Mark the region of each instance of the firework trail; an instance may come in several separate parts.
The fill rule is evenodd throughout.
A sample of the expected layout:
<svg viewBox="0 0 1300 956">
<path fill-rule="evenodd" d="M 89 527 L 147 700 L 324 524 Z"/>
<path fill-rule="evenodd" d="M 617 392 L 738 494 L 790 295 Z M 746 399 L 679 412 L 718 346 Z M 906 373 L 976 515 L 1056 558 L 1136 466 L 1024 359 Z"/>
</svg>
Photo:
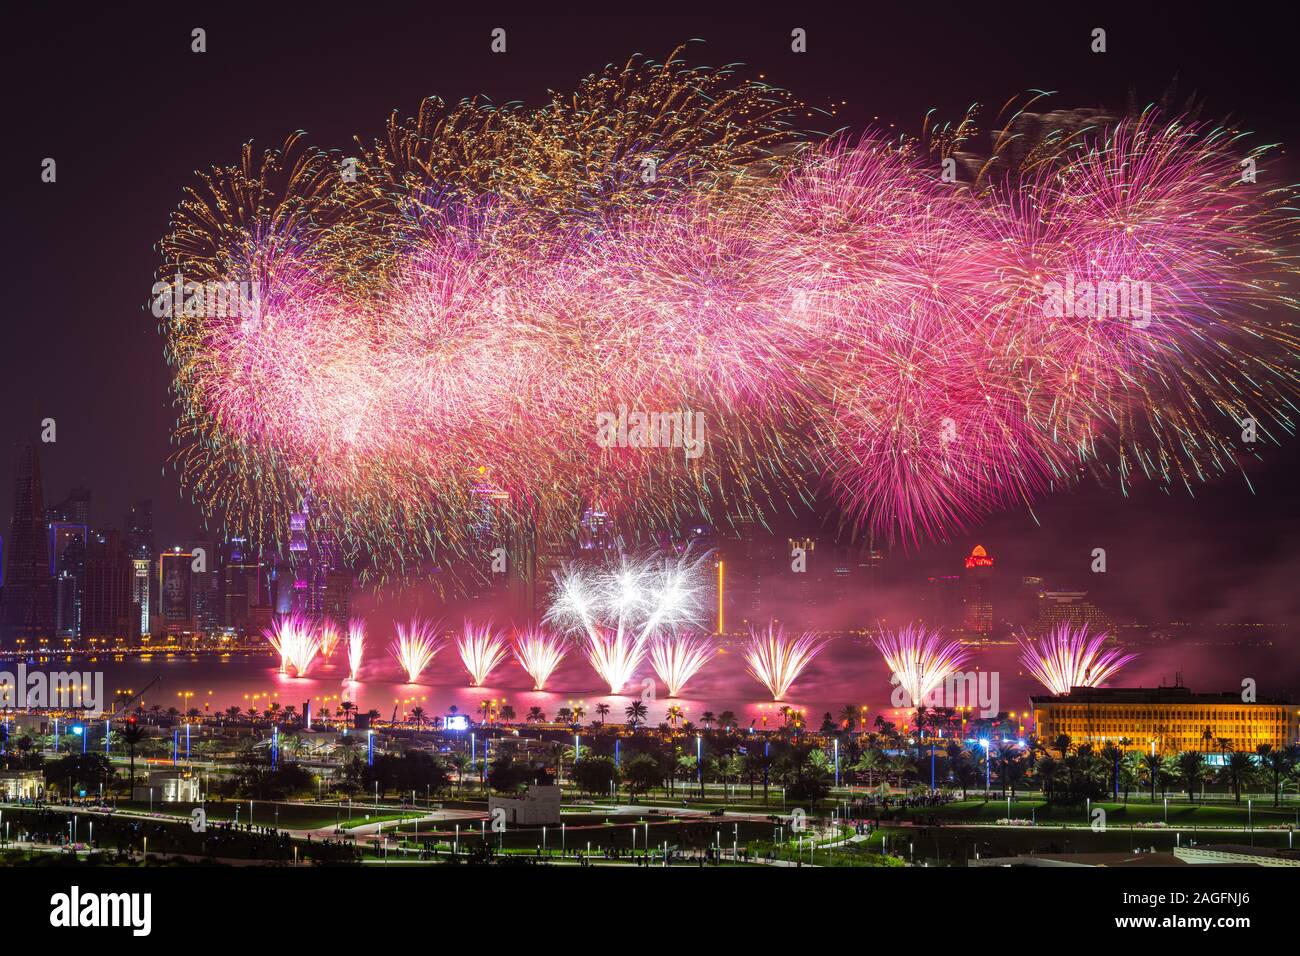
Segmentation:
<svg viewBox="0 0 1300 956">
<path fill-rule="evenodd" d="M 783 628 L 770 623 L 765 633 L 760 633 L 751 627 L 747 646 L 744 653 L 747 672 L 770 691 L 775 702 L 784 700 L 789 689 L 802 672 L 829 642 L 830 638 L 808 631 L 793 639 L 786 635 Z"/>
<path fill-rule="evenodd" d="M 320 638 L 314 633 L 310 623 L 303 617 L 294 615 L 277 619 L 264 636 L 281 657 L 279 673 L 288 674 L 291 669 L 297 677 L 304 677 L 321 649 Z"/>
<path fill-rule="evenodd" d="M 599 627 L 588 638 L 584 646 L 584 651 L 591 666 L 607 684 L 612 695 L 620 695 L 647 654 L 647 640 L 638 639 L 618 630 Z"/>
<path fill-rule="evenodd" d="M 363 660 L 366 634 L 366 626 L 363 618 L 354 618 L 349 621 L 348 638 L 348 651 L 349 681 L 357 681 Z"/>
<path fill-rule="evenodd" d="M 332 621 L 324 621 L 321 626 L 319 632 L 320 654 L 327 662 L 331 657 L 341 638 L 340 630 Z"/>
<path fill-rule="evenodd" d="M 651 640 L 648 654 L 651 664 L 659 678 L 667 685 L 669 698 L 678 697 L 688 681 L 713 657 L 717 650 L 712 640 L 706 635 L 680 635 L 660 634 Z"/>
<path fill-rule="evenodd" d="M 463 635 L 457 639 L 457 646 L 463 664 L 471 679 L 471 686 L 480 687 L 484 685 L 491 673 L 508 656 L 509 646 L 504 636 L 492 629 L 491 625 L 476 626 L 466 620 Z"/>
<path fill-rule="evenodd" d="M 534 680 L 534 690 L 542 691 L 553 672 L 567 654 L 563 639 L 540 630 L 530 630 L 516 636 L 513 647 L 514 656 L 521 666 Z"/>
<path fill-rule="evenodd" d="M 958 641 L 944 641 L 939 631 L 910 624 L 896 631 L 883 631 L 873 640 L 891 672 L 890 683 L 901 687 L 906 695 L 904 707 L 922 707 L 931 692 L 942 685 L 946 678 L 957 671 L 967 661 L 969 654 Z"/>
<path fill-rule="evenodd" d="M 1025 639 L 1019 640 L 1022 651 L 1020 660 L 1039 682 L 1054 695 L 1067 695 L 1073 687 L 1098 687 L 1112 678 L 1125 666 L 1137 658 L 1137 654 L 1126 654 L 1117 649 L 1102 650 L 1103 646 L 1109 635 L 1105 631 L 1091 636 L 1086 625 L 1059 624 L 1036 642 Z"/>
<path fill-rule="evenodd" d="M 654 533 L 703 514 L 717 524 L 829 496 L 855 525 L 908 544 L 952 535 L 997 509 L 1019 506 L 1090 476 L 1125 493 L 1139 480 L 1186 487 L 1237 472 L 1294 431 L 1300 343 L 1287 310 L 1294 308 L 1296 228 L 1293 189 L 1243 182 L 1241 162 L 1270 156 L 1230 131 L 1148 112 L 1073 130 L 1051 128 L 1018 168 L 968 184 L 942 183 L 925 143 L 873 134 L 806 141 L 792 126 L 800 105 L 786 93 L 721 71 L 689 70 L 673 55 L 665 65 L 637 60 L 598 73 L 536 111 L 426 100 L 413 120 L 391 119 L 381 138 L 362 148 L 356 183 L 338 176 L 338 156 L 309 148 L 301 137 L 204 174 L 172 215 L 154 294 L 178 411 L 176 468 L 200 504 L 255 540 L 284 540 L 289 515 L 306 493 L 321 505 L 310 516 L 382 577 L 469 553 L 484 509 L 503 531 L 552 536 L 598 505 L 616 528 Z M 211 293 L 175 306 L 192 282 L 257 287 L 257 315 L 229 315 Z M 968 123 L 935 137 L 947 155 L 971 132 Z M 446 561 L 455 576 L 482 562 Z M 1248 419 L 1260 442 L 1239 440 Z"/>
<path fill-rule="evenodd" d="M 397 624 L 397 637 L 390 650 L 406 673 L 408 683 L 416 683 L 421 674 L 434 657 L 445 645 L 445 641 L 437 636 L 436 626 L 429 622 L 414 617 L 408 626 Z"/>
</svg>

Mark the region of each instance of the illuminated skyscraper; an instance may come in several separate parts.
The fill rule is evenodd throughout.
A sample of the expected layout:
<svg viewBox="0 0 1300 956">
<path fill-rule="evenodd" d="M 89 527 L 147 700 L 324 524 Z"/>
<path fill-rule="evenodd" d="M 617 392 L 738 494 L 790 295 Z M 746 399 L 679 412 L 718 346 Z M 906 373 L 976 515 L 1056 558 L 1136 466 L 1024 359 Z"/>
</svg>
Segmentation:
<svg viewBox="0 0 1300 956">
<path fill-rule="evenodd" d="M 150 633 L 150 618 L 157 610 L 157 589 L 151 585 L 154 578 L 155 542 L 153 528 L 152 499 L 141 499 L 127 512 L 125 523 L 125 544 L 128 556 L 132 560 L 135 577 L 133 588 L 133 601 L 140 606 L 141 624 L 141 634 Z"/>
<path fill-rule="evenodd" d="M 160 585 L 159 590 L 159 613 L 162 630 L 166 634 L 174 634 L 193 630 L 191 565 L 192 555 L 176 547 L 172 551 L 164 552 L 159 556 L 158 564 Z"/>
<path fill-rule="evenodd" d="M 976 545 L 964 563 L 963 594 L 964 604 L 963 629 L 972 637 L 984 639 L 991 635 L 993 628 L 993 617 L 990 588 L 994 560 L 981 545 Z"/>
</svg>

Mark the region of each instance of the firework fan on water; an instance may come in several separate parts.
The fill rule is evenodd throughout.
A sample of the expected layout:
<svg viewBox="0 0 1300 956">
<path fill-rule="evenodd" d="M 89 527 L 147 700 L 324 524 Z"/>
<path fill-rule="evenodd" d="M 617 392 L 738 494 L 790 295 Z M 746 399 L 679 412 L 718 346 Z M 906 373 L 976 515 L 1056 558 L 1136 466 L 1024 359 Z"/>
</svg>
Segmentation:
<svg viewBox="0 0 1300 956">
<path fill-rule="evenodd" d="M 702 514 L 718 523 L 833 497 L 854 525 L 909 542 L 946 537 L 996 508 L 1027 503 L 1088 473 L 1125 491 L 1138 479 L 1188 486 L 1241 468 L 1257 447 L 1239 440 L 1248 419 L 1260 440 L 1277 441 L 1293 432 L 1298 344 L 1290 317 L 1295 230 L 1291 189 L 1267 183 L 1266 153 L 1228 131 L 1146 112 L 1065 136 L 1051 131 L 1020 170 L 996 176 L 987 162 L 974 189 L 944 180 L 918 143 L 872 135 L 805 142 L 791 126 L 796 102 L 768 86 L 670 61 L 611 68 L 534 111 L 430 100 L 370 145 L 358 144 L 354 180 L 339 174 L 343 157 L 309 149 L 300 138 L 204 175 L 178 208 L 162 247 L 161 283 L 253 280 L 261 291 L 256 319 L 217 314 L 203 305 L 161 319 L 179 409 L 177 466 L 198 500 L 252 537 L 283 542 L 288 514 L 305 494 L 321 504 L 312 516 L 376 574 L 408 574 L 431 558 L 479 556 L 474 518 L 488 496 L 502 534 L 550 537 L 596 506 L 621 528 L 669 528 Z M 691 414 L 705 426 L 695 455 L 670 427 L 620 429 L 617 442 L 599 440 L 599 417 L 616 411 Z M 970 129 L 936 137 L 949 156 Z M 1258 161 L 1261 183 L 1243 182 L 1241 161 Z M 486 560 L 445 562 L 486 572 Z M 1073 289 L 1110 288 L 1099 301 Z"/>
<path fill-rule="evenodd" d="M 947 677 L 957 672 L 969 658 L 969 653 L 958 641 L 945 641 L 940 632 L 920 625 L 910 624 L 895 631 L 883 631 L 874 638 L 874 643 L 890 669 L 890 683 L 901 687 L 905 695 L 904 707 L 925 707 L 929 695 L 944 684 Z"/>
<path fill-rule="evenodd" d="M 830 638 L 813 632 L 805 632 L 796 637 L 788 636 L 780 625 L 770 624 L 764 633 L 752 628 L 744 654 L 747 672 L 769 690 L 774 701 L 783 701 L 794 682 L 812 661 L 830 642 Z"/>
<path fill-rule="evenodd" d="M 612 694 L 621 693 L 657 638 L 663 638 L 697 626 L 705 608 L 708 580 L 707 567 L 713 555 L 709 552 L 698 554 L 688 550 L 679 555 L 621 556 L 617 564 L 593 569 L 574 563 L 555 575 L 554 594 L 546 615 L 547 622 L 578 636 L 591 665 L 607 683 Z"/>
<path fill-rule="evenodd" d="M 543 691 L 551 675 L 566 655 L 567 649 L 563 638 L 538 629 L 532 629 L 516 635 L 513 647 L 514 654 L 521 667 L 533 678 L 535 691 Z"/>
<path fill-rule="evenodd" d="M 504 635 L 494 630 L 490 624 L 476 625 L 466 620 L 462 636 L 457 639 L 457 648 L 464 666 L 471 679 L 472 686 L 479 687 L 484 685 L 493 671 L 509 655 L 509 646 Z"/>
<path fill-rule="evenodd" d="M 364 618 L 353 618 L 349 620 L 348 637 L 348 650 L 349 680 L 356 681 L 360 673 L 364 657 L 366 637 L 366 624 Z"/>
<path fill-rule="evenodd" d="M 649 647 L 648 655 L 655 672 L 668 688 L 668 697 L 673 698 L 680 696 L 687 682 L 707 664 L 717 651 L 715 644 L 707 635 L 683 634 L 664 634 L 653 638 Z"/>
<path fill-rule="evenodd" d="M 446 643 L 445 639 L 438 636 L 436 624 L 417 618 L 413 618 L 408 625 L 396 624 L 397 636 L 390 649 L 392 654 L 401 666 L 407 677 L 407 682 L 413 684 L 417 682 L 424 670 Z"/>
<path fill-rule="evenodd" d="M 1021 662 L 1045 688 L 1055 695 L 1067 695 L 1073 687 L 1098 687 L 1112 679 L 1123 668 L 1138 656 L 1115 648 L 1105 649 L 1104 645 L 1109 636 L 1107 632 L 1091 634 L 1085 625 L 1060 624 L 1036 641 L 1020 638 Z"/>
</svg>

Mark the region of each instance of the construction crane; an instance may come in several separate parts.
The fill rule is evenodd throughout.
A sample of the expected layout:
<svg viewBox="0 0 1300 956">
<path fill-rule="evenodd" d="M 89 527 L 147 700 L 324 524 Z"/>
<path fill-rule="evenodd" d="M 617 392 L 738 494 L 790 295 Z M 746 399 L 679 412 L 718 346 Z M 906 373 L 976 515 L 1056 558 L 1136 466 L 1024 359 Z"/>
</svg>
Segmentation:
<svg viewBox="0 0 1300 956">
<path fill-rule="evenodd" d="M 157 675 L 138 692 L 121 702 L 121 709 L 124 713 L 131 703 L 140 698 L 153 686 L 161 682 L 161 675 Z M 115 704 L 109 715 L 111 717 L 118 712 L 117 704 Z"/>
</svg>

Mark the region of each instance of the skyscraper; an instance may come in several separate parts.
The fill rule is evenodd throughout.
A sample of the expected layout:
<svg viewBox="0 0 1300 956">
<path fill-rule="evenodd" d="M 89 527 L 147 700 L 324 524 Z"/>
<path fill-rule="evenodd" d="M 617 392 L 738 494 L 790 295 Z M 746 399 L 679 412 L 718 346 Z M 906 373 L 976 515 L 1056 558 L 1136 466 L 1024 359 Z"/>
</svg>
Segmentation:
<svg viewBox="0 0 1300 956">
<path fill-rule="evenodd" d="M 0 614 L 0 636 L 7 642 L 19 641 L 36 642 L 53 637 L 53 591 L 43 493 L 36 443 L 29 439 L 19 453 L 15 478 L 15 494 L 10 526 L 3 604 Z"/>
<path fill-rule="evenodd" d="M 119 532 L 115 530 L 97 532 L 93 537 L 86 562 L 82 624 L 82 635 L 87 638 L 128 640 L 138 635 L 138 617 L 133 604 L 134 565 L 126 552 Z"/>
<path fill-rule="evenodd" d="M 993 629 L 993 617 L 990 588 L 991 579 L 995 562 L 982 545 L 976 545 L 964 561 L 964 629 L 973 637 L 984 639 L 989 637 Z"/>
<path fill-rule="evenodd" d="M 150 618 L 157 610 L 157 589 L 151 586 L 154 575 L 155 544 L 152 515 L 152 499 L 141 499 L 128 511 L 125 521 L 125 544 L 128 555 L 132 561 L 135 577 L 133 588 L 133 603 L 140 606 L 141 634 L 150 633 Z"/>
</svg>

